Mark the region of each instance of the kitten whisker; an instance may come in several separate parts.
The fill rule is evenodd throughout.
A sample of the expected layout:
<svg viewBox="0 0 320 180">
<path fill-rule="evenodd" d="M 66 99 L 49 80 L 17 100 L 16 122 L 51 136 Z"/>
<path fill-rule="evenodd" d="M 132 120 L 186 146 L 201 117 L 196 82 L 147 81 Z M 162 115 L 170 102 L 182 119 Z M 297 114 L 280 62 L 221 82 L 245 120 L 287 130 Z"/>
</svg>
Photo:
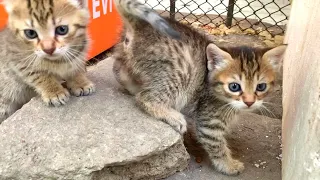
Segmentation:
<svg viewBox="0 0 320 180">
<path fill-rule="evenodd" d="M 69 50 L 73 51 L 77 53 L 81 53 L 81 52 L 74 49 L 71 49 Z M 97 58 L 93 57 L 91 59 L 98 61 L 100 61 L 102 60 Z M 79 46 L 81 46 L 80 44 Z"/>
<path fill-rule="evenodd" d="M 266 116 L 264 113 L 263 109 L 261 108 L 258 109 L 261 114 L 261 115 Z"/>
<path fill-rule="evenodd" d="M 35 50 L 34 49 L 30 49 L 29 51 L 29 49 L 25 50 L 21 50 L 19 49 L 18 53 L 21 54 L 19 53 L 26 52 L 34 52 Z"/>
<path fill-rule="evenodd" d="M 85 59 L 85 55 L 83 55 L 83 53 L 74 49 L 70 49 L 68 50 L 71 54 L 72 53 L 73 56 L 79 58 L 76 60 L 79 60 L 81 62 L 85 61 L 84 57 Z M 81 59 L 82 58 L 84 59 Z"/>
<path fill-rule="evenodd" d="M 75 49 L 70 48 L 69 50 L 78 54 L 82 54 L 82 52 Z M 73 46 L 68 46 L 71 47 L 81 47 L 84 45 L 71 45 Z M 98 59 L 94 57 L 90 58 L 98 61 L 101 61 L 101 59 Z"/>
<path fill-rule="evenodd" d="M 266 113 L 266 116 L 274 118 L 277 118 L 277 116 L 271 111 L 266 107 L 264 105 L 260 106 L 263 108 L 261 109 L 268 113 L 268 115 Z M 271 116 L 268 116 L 269 114 Z"/>
<path fill-rule="evenodd" d="M 83 65 L 79 65 L 77 62 L 77 61 L 72 60 L 74 59 L 74 57 L 70 52 L 66 52 L 66 58 L 71 65 L 74 66 L 75 66 L 79 69 L 83 71 L 85 71 L 85 69 L 81 66 Z"/>
<path fill-rule="evenodd" d="M 68 62 L 70 62 L 78 68 L 82 70 L 83 71 L 85 71 L 85 69 L 82 64 L 80 64 L 77 60 L 82 60 L 81 61 L 83 60 L 79 59 L 79 57 L 77 57 L 70 51 L 66 51 L 66 53 L 68 56 L 70 61 Z M 71 59 L 77 59 L 75 60 L 77 61 L 75 61 Z"/>
<path fill-rule="evenodd" d="M 73 63 L 71 62 L 73 61 L 69 60 L 68 55 L 66 52 L 64 55 L 63 53 L 63 58 L 69 62 L 71 64 Z"/>
<path fill-rule="evenodd" d="M 234 107 L 229 105 L 229 104 L 230 103 L 226 104 L 230 106 L 226 106 L 226 109 L 222 111 L 224 112 L 222 118 L 225 119 L 229 119 L 230 118 L 232 113 L 233 113 L 235 108 Z"/>
<path fill-rule="evenodd" d="M 28 66 L 33 66 L 34 62 L 36 62 L 36 61 L 38 57 L 35 55 L 34 57 L 28 65 L 26 69 L 26 70 L 30 67 Z M 29 72 L 29 76 L 30 74 L 32 72 Z"/>
<path fill-rule="evenodd" d="M 34 54 L 30 54 L 30 55 L 20 60 L 18 60 L 22 63 L 23 62 L 24 63 L 23 66 L 27 63 L 29 63 L 27 62 L 31 59 L 29 58 L 32 58 Z"/>
<path fill-rule="evenodd" d="M 228 106 L 227 107 L 224 111 L 222 119 L 226 119 L 228 116 L 229 112 L 231 108 L 232 107 Z"/>
<path fill-rule="evenodd" d="M 282 107 L 282 105 L 280 104 L 273 103 L 269 102 L 265 102 L 265 101 L 261 104 L 265 104 L 277 107 Z"/>
<path fill-rule="evenodd" d="M 81 44 L 78 45 L 76 44 L 72 45 L 69 45 L 69 47 L 83 47 L 85 45 Z"/>
<path fill-rule="evenodd" d="M 64 54 L 65 59 L 73 66 L 74 64 L 72 60 L 72 56 L 67 52 Z"/>
<path fill-rule="evenodd" d="M 34 62 L 37 58 L 37 55 L 33 54 L 32 54 L 29 56 L 25 59 L 24 58 L 25 61 L 23 65 L 24 67 L 27 63 L 28 64 L 24 70 L 25 71 L 21 71 L 23 72 L 28 70 L 29 68 Z"/>
</svg>

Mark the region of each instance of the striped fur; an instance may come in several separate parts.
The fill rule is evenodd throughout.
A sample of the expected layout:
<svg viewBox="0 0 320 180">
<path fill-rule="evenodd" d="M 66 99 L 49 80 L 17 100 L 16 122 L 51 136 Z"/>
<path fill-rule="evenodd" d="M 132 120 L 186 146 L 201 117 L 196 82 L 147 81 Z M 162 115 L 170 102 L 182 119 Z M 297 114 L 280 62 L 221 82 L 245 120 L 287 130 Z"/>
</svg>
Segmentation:
<svg viewBox="0 0 320 180">
<path fill-rule="evenodd" d="M 179 33 L 171 27 L 165 19 L 160 16 L 154 11 L 138 1 L 139 0 L 116 0 L 115 2 L 118 10 L 122 16 L 123 18 L 127 28 L 131 29 L 135 29 L 137 24 L 141 23 L 141 19 L 149 23 L 150 24 L 157 30 L 161 33 L 165 35 L 175 39 L 179 39 L 180 37 Z"/>
<path fill-rule="evenodd" d="M 240 111 L 258 108 L 261 104 L 254 105 L 250 108 L 243 106 L 243 95 L 252 93 L 252 89 L 259 81 L 266 81 L 270 86 L 266 92 L 260 93 L 253 93 L 263 100 L 272 90 L 272 83 L 277 74 L 276 70 L 280 63 L 284 48 L 280 47 L 271 50 L 267 49 L 257 49 L 245 47 L 231 48 L 219 48 L 206 36 L 187 26 L 171 20 L 167 20 L 172 28 L 178 29 L 181 36 L 181 40 L 176 40 L 158 34 L 153 27 L 147 24 L 138 24 L 135 29 L 126 34 L 125 40 L 117 45 L 115 52 L 115 61 L 113 69 L 116 78 L 125 89 L 135 96 L 138 105 L 150 115 L 171 125 L 174 129 L 182 134 L 186 131 L 186 122 L 184 116 L 181 112 L 187 109 L 193 109 L 190 114 L 196 122 L 198 139 L 208 153 L 212 163 L 217 170 L 228 175 L 239 174 L 244 168 L 242 163 L 232 158 L 226 142 L 225 135 L 230 124 Z M 236 94 L 230 93 L 227 88 L 229 83 L 233 82 L 234 78 L 240 77 L 247 88 L 243 89 L 244 93 Z"/>
<path fill-rule="evenodd" d="M 0 88 L 0 123 L 36 95 L 39 94 L 47 105 L 61 106 L 67 102 L 70 95 L 69 91 L 61 85 L 61 81 L 66 81 L 66 86 L 75 96 L 88 95 L 94 92 L 95 88 L 91 81 L 86 78 L 85 73 L 85 58 L 88 47 L 88 39 L 86 29 L 88 23 L 89 17 L 88 11 L 75 0 L 4 0 L 4 4 L 9 15 L 9 19 L 7 28 L 0 32 L 0 77 L 1 81 Z M 67 26 L 69 30 L 66 35 L 60 35 L 56 33 L 56 28 L 63 25 Z M 35 38 L 29 39 L 25 33 L 26 29 L 34 30 L 39 35 Z"/>
</svg>

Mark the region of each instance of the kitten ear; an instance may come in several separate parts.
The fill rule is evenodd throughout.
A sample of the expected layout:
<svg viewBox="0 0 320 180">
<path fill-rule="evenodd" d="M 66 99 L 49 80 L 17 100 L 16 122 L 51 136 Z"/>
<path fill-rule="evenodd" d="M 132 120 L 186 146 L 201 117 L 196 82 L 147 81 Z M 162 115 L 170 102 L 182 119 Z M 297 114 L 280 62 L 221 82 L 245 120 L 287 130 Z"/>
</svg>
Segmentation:
<svg viewBox="0 0 320 180">
<path fill-rule="evenodd" d="M 212 43 L 208 45 L 206 49 L 207 63 L 207 67 L 209 71 L 217 70 L 222 69 L 227 65 L 229 60 L 232 59 L 231 55 L 228 53 L 224 51 L 214 44 Z"/>
<path fill-rule="evenodd" d="M 277 47 L 276 47 L 268 51 L 264 54 L 262 58 L 265 60 L 267 60 L 275 69 L 279 69 L 282 65 L 283 58 L 287 47 L 287 45 L 282 45 Z"/>
</svg>

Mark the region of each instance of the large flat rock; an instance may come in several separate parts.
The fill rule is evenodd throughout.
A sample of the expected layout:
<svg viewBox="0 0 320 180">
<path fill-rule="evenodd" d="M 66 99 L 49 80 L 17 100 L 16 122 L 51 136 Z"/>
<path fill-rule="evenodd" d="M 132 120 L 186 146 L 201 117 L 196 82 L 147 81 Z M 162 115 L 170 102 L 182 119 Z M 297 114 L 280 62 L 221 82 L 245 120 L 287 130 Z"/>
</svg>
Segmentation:
<svg viewBox="0 0 320 180">
<path fill-rule="evenodd" d="M 46 107 L 39 98 L 35 98 L 0 125 L 0 179 L 75 179 L 79 180 L 86 179 L 104 179 L 108 180 L 119 179 L 153 179 L 162 178 L 184 169 L 187 165 L 189 157 L 183 145 L 180 135 L 168 125 L 150 117 L 136 107 L 132 97 L 125 94 L 118 90 L 118 85 L 115 81 L 111 70 L 113 61 L 109 59 L 101 62 L 87 73 L 97 86 L 97 92 L 89 97 L 73 97 L 66 106 L 58 108 Z"/>
</svg>

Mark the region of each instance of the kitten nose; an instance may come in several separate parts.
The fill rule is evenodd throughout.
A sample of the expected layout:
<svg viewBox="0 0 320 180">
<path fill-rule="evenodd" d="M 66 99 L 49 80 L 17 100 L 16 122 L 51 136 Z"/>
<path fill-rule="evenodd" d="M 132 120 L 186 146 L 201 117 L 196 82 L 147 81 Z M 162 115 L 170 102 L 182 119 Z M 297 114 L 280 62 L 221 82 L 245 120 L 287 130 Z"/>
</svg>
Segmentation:
<svg viewBox="0 0 320 180">
<path fill-rule="evenodd" d="M 243 102 L 249 107 L 251 107 L 254 103 L 255 102 Z"/>
<path fill-rule="evenodd" d="M 51 55 L 54 53 L 55 49 L 56 48 L 51 48 L 47 49 L 43 49 L 43 50 L 46 54 Z"/>
<path fill-rule="evenodd" d="M 41 43 L 41 47 L 44 52 L 49 55 L 52 55 L 54 52 L 56 48 L 55 43 L 53 40 L 49 39 L 45 40 L 44 39 Z"/>
</svg>

